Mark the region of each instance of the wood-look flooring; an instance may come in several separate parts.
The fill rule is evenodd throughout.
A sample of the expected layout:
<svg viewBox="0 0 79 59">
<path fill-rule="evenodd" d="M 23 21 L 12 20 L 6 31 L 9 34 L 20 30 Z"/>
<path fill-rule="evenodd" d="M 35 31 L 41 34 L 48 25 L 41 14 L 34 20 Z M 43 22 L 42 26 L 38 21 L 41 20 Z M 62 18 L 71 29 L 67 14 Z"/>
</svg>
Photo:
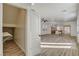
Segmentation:
<svg viewBox="0 0 79 59">
<path fill-rule="evenodd" d="M 76 42 L 76 38 L 70 37 L 72 36 L 64 35 L 45 35 L 41 36 L 41 54 L 40 52 L 39 56 L 78 56 L 78 50 Z"/>
<path fill-rule="evenodd" d="M 3 55 L 6 56 L 24 56 L 24 52 L 19 48 L 13 40 L 8 40 L 10 41 L 6 41 L 3 45 Z"/>
<path fill-rule="evenodd" d="M 72 36 L 62 35 L 45 35 L 41 36 L 41 46 L 40 44 L 41 48 L 41 50 L 40 54 L 37 55 L 39 56 L 78 56 L 79 54 L 78 55 L 78 50 L 76 42 L 76 38 L 70 37 Z M 3 52 L 4 56 L 24 56 L 24 52 L 19 48 L 13 40 L 9 40 L 11 41 L 7 41 L 4 43 L 4 47 Z M 65 47 L 65 48 L 64 49 L 64 47 Z"/>
</svg>

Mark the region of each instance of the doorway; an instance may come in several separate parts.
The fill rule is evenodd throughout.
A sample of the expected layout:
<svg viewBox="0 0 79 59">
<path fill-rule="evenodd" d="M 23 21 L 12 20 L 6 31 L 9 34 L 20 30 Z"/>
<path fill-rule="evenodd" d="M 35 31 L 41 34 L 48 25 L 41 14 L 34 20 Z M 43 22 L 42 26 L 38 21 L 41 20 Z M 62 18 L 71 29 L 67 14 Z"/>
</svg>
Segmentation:
<svg viewBox="0 0 79 59">
<path fill-rule="evenodd" d="M 64 26 L 64 34 L 69 35 L 71 35 L 71 27 L 69 26 Z"/>
<path fill-rule="evenodd" d="M 17 7 L 9 4 L 5 4 L 4 2 L 3 7 L 3 55 L 6 56 L 25 56 L 26 55 L 25 50 L 26 50 L 25 47 L 26 49 L 25 44 L 25 26 L 26 22 L 25 24 L 26 18 L 26 11 L 27 13 L 26 9 L 20 8 Z"/>
</svg>

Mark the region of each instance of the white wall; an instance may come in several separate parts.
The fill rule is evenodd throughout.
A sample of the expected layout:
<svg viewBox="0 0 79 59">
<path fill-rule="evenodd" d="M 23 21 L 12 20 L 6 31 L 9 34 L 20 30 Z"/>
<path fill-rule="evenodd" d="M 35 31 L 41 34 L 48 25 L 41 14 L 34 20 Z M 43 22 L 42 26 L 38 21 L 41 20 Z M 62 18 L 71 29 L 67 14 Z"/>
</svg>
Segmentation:
<svg viewBox="0 0 79 59">
<path fill-rule="evenodd" d="M 76 21 L 65 22 L 64 26 L 65 25 L 70 25 L 71 27 L 71 36 L 77 36 L 77 21 L 75 20 Z"/>
<path fill-rule="evenodd" d="M 23 9 L 19 9 L 17 18 L 16 23 L 17 27 L 16 25 L 15 32 L 14 31 L 15 35 L 14 33 L 15 38 L 14 36 L 15 40 L 14 38 L 15 41 L 21 49 L 25 52 L 25 26 L 26 22 L 25 24 L 26 17 L 25 19 L 26 13 L 27 11 Z"/>
<path fill-rule="evenodd" d="M 2 15 L 3 9 L 2 11 L 3 7 L 2 9 L 2 4 L 0 2 L 0 56 L 4 55 L 3 54 L 3 40 L 2 36 L 3 38 L 2 33 L 2 19 L 3 15 L 2 17 L 3 13 Z"/>
</svg>

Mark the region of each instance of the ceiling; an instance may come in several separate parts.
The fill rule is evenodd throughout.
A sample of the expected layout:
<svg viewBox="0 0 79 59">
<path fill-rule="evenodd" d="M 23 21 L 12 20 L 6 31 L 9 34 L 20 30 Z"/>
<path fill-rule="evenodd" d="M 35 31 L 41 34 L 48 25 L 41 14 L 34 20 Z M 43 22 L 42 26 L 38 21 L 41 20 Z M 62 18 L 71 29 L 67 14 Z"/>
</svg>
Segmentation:
<svg viewBox="0 0 79 59">
<path fill-rule="evenodd" d="M 76 16 L 77 8 L 77 4 L 73 3 L 35 3 L 33 4 L 32 5 L 33 10 L 34 9 L 40 14 L 41 18 L 44 18 L 50 21 L 53 21 L 51 20 L 56 21 L 61 21 L 59 20 L 64 21 L 76 20 L 76 18 L 77 14 Z"/>
</svg>

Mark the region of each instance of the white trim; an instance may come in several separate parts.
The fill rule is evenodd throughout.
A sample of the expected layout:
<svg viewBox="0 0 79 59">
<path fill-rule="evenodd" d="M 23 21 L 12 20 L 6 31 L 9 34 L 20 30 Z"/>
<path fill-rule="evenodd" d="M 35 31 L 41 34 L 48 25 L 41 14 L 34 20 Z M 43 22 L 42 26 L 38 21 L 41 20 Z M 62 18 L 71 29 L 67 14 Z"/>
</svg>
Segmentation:
<svg viewBox="0 0 79 59">
<path fill-rule="evenodd" d="M 19 44 L 17 40 L 14 40 L 14 41 L 21 50 L 26 54 L 24 48 Z"/>
<path fill-rule="evenodd" d="M 2 30 L 3 30 L 2 26 L 3 18 L 3 5 L 4 4 L 0 3 L 0 56 L 3 56 L 3 35 Z"/>
</svg>

